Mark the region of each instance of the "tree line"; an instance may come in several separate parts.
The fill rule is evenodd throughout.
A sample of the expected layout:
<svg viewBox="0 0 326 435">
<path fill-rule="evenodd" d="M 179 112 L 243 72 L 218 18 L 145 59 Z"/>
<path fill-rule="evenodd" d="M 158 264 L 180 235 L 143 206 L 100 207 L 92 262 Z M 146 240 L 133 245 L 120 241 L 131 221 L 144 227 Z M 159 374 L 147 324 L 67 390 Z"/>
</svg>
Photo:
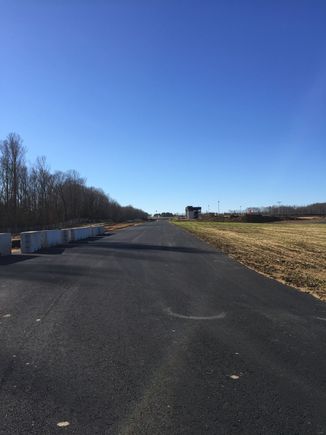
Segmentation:
<svg viewBox="0 0 326 435">
<path fill-rule="evenodd" d="M 255 207 L 249 208 L 245 211 L 253 213 L 258 213 L 269 216 L 294 216 L 292 217 L 299 216 L 326 216 L 326 201 L 321 203 L 315 203 L 303 206 L 287 205 L 280 205 L 282 204 L 259 208 Z"/>
<path fill-rule="evenodd" d="M 60 171 L 51 172 L 44 157 L 37 158 L 36 162 L 31 166 L 26 165 L 26 149 L 23 145 L 21 137 L 15 133 L 10 133 L 4 140 L 0 141 L 0 230 L 13 232 L 31 229 L 50 228 L 56 226 L 77 224 L 78 223 L 108 220 L 115 222 L 147 218 L 147 213 L 130 205 L 122 206 L 116 201 L 112 199 L 101 189 L 87 186 L 85 178 L 81 177 L 77 171 L 73 170 L 64 172 Z"/>
</svg>

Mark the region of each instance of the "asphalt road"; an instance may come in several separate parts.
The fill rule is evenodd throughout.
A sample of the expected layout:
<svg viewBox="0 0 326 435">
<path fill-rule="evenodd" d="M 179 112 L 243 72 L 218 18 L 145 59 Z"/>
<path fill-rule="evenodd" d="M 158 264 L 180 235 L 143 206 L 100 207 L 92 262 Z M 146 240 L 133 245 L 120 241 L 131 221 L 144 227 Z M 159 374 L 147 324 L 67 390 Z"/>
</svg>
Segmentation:
<svg viewBox="0 0 326 435">
<path fill-rule="evenodd" d="M 247 434 L 326 434 L 326 304 L 247 269 L 180 229 L 165 221 L 128 228 L 115 234 L 28 256 L 13 256 L 0 262 L 0 434 L 6 434 Z"/>
</svg>

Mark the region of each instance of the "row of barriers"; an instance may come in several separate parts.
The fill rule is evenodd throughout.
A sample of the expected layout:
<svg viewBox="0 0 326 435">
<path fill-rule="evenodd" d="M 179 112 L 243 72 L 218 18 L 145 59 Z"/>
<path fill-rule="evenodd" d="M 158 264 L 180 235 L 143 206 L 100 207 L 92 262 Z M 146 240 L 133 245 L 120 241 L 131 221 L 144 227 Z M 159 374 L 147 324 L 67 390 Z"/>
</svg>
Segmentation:
<svg viewBox="0 0 326 435">
<path fill-rule="evenodd" d="M 54 230 L 32 231 L 21 233 L 21 253 L 32 253 L 42 249 L 65 244 L 104 234 L 105 230 L 104 225 L 96 225 L 91 226 Z M 11 233 L 0 233 L 0 256 L 11 255 Z"/>
</svg>

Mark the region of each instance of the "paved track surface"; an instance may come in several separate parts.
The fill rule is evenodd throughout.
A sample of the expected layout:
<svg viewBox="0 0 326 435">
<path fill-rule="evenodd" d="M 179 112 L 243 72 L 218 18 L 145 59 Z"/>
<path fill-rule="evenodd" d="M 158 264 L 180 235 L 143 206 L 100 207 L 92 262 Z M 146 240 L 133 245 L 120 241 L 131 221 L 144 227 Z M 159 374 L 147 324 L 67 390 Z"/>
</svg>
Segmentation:
<svg viewBox="0 0 326 435">
<path fill-rule="evenodd" d="M 40 254 L 0 260 L 0 434 L 8 434 L 251 434 L 326 434 L 326 305 L 243 267 L 182 230 L 166 222 L 154 222 L 121 231 L 115 234 L 47 251 Z M 70 426 L 58 427 L 58 422 L 69 422 Z"/>
</svg>

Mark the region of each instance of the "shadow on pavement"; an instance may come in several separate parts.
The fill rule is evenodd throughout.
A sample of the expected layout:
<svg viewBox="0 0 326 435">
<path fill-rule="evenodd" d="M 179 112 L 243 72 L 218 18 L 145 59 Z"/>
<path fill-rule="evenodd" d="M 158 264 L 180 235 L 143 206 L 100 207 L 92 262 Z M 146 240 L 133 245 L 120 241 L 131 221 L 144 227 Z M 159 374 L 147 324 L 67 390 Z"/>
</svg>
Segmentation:
<svg viewBox="0 0 326 435">
<path fill-rule="evenodd" d="M 63 253 L 66 249 L 71 249 L 77 247 L 81 245 L 88 245 L 90 241 L 91 242 L 96 241 L 103 238 L 105 236 L 97 236 L 93 237 L 90 237 L 90 238 L 78 241 L 71 242 L 68 244 L 55 246 L 47 248 L 44 248 L 38 251 L 37 252 L 37 253 L 45 255 L 59 255 Z"/>
<path fill-rule="evenodd" d="M 0 255 L 0 265 L 8 265 L 36 258 L 42 255 L 60 255 L 64 253 L 66 249 L 72 249 L 81 246 L 89 246 L 89 248 L 126 251 L 152 251 L 173 252 L 195 254 L 217 254 L 218 252 L 214 250 L 204 250 L 196 248 L 180 246 L 167 246 L 161 245 L 132 243 L 116 242 L 112 242 L 95 244 L 90 243 L 103 238 L 103 236 L 99 236 L 74 242 L 64 245 L 56 246 L 39 250 L 36 254 L 15 254 L 10 256 L 2 257 Z"/>
<path fill-rule="evenodd" d="M 175 252 L 196 254 L 215 254 L 218 252 L 214 250 L 204 250 L 196 248 L 180 246 L 170 246 L 147 244 L 127 243 L 121 242 L 111 242 L 107 243 L 102 243 L 95 246 L 99 248 L 104 248 L 118 250 L 145 250 L 154 251 Z"/>
<path fill-rule="evenodd" d="M 38 255 L 29 255 L 13 254 L 15 255 L 4 256 L 0 256 L 0 266 L 3 266 L 12 264 L 28 260 L 30 260 L 34 259 L 38 257 Z"/>
</svg>

